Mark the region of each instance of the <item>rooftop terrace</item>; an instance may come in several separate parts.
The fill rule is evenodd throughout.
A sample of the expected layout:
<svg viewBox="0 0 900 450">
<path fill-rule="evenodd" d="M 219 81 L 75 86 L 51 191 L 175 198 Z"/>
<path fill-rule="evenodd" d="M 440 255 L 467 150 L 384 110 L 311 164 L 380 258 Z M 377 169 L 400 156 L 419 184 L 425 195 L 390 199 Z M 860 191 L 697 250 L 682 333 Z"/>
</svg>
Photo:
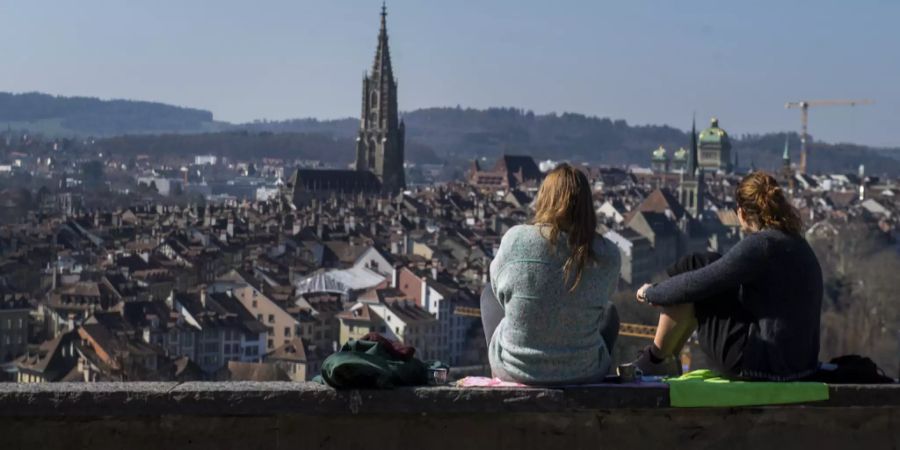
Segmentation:
<svg viewBox="0 0 900 450">
<path fill-rule="evenodd" d="M 900 448 L 900 386 L 832 386 L 829 401 L 799 405 L 760 407 L 683 409 L 669 407 L 667 387 L 660 385 L 592 387 L 556 389 L 461 389 L 446 387 L 397 389 L 388 391 L 339 391 L 309 383 L 231 383 L 192 383 L 0 384 L 0 440 L 5 448 L 54 449 L 58 448 L 127 449 L 183 447 L 261 449 L 302 448 L 495 448 L 500 446 L 519 449 L 574 448 L 749 448 L 866 448 Z"/>
</svg>

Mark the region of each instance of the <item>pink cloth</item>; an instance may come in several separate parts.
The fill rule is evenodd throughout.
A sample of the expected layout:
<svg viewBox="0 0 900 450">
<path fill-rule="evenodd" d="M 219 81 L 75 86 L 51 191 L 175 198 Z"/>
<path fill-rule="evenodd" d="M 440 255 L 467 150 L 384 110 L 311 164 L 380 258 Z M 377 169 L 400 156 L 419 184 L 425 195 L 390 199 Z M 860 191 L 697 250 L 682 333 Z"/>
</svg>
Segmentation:
<svg viewBox="0 0 900 450">
<path fill-rule="evenodd" d="M 528 387 L 525 385 L 520 383 L 504 381 L 498 378 L 479 377 L 475 376 L 470 376 L 459 380 L 455 383 L 457 387 Z"/>
</svg>

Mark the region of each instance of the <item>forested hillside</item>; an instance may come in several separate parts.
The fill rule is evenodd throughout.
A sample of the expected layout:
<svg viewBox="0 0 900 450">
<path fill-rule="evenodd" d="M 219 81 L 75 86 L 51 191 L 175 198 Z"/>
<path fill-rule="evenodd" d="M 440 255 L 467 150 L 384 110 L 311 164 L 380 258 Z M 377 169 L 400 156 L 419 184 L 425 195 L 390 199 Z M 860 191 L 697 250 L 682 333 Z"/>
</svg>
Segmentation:
<svg viewBox="0 0 900 450">
<path fill-rule="evenodd" d="M 358 121 L 352 118 L 329 120 L 303 119 L 232 124 L 214 121 L 211 112 L 150 102 L 73 97 L 60 97 L 37 93 L 19 94 L 0 93 L 0 127 L 25 131 L 50 137 L 100 137 L 108 151 L 175 154 L 205 153 L 291 157 L 343 164 L 353 159 Z M 532 155 L 536 158 L 615 165 L 630 164 L 648 165 L 651 151 L 661 144 L 672 151 L 689 145 L 689 121 L 677 124 L 679 128 L 666 125 L 633 126 L 624 121 L 571 113 L 542 115 L 515 108 L 468 109 L 457 107 L 420 109 L 402 114 L 407 132 L 407 160 L 414 162 L 448 163 L 458 165 L 474 158 L 492 158 L 504 153 Z M 900 174 L 900 149 L 878 149 L 850 144 L 825 144 L 812 141 L 810 167 L 812 171 L 845 172 L 855 171 L 863 163 L 872 174 Z M 760 135 L 731 136 L 741 167 L 780 168 L 785 133 L 771 133 Z M 799 137 L 793 132 L 789 135 L 793 160 L 799 159 Z M 732 124 L 723 121 L 722 125 L 727 131 Z M 698 130 L 707 124 L 698 120 Z"/>
</svg>

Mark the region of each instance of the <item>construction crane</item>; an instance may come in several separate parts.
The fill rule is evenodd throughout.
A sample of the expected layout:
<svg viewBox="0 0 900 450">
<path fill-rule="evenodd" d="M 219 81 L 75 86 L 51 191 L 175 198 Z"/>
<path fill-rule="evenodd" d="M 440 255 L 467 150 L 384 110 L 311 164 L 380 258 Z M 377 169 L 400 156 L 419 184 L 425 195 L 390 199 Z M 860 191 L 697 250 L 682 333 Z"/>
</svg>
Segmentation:
<svg viewBox="0 0 900 450">
<path fill-rule="evenodd" d="M 629 323 L 620 323 L 619 335 L 624 336 L 635 337 L 647 339 L 652 339 L 655 337 L 657 326 Z M 481 317 L 481 313 L 480 308 L 472 307 L 456 306 L 454 310 L 453 314 L 458 316 L 469 317 Z"/>
<path fill-rule="evenodd" d="M 801 137 L 801 155 L 799 172 L 805 174 L 807 169 L 808 137 L 808 110 L 810 107 L 829 106 L 851 106 L 871 104 L 875 102 L 871 100 L 813 100 L 809 101 L 805 101 L 789 102 L 784 106 L 788 109 L 801 109 L 802 130 Z"/>
</svg>

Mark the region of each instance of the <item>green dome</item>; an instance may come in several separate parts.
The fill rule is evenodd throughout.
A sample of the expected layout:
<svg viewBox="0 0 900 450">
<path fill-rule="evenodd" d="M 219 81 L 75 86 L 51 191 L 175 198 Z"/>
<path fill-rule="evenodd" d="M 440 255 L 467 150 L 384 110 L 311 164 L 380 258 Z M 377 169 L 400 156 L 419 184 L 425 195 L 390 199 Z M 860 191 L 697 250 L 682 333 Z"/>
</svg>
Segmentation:
<svg viewBox="0 0 900 450">
<path fill-rule="evenodd" d="M 685 148 L 681 147 L 674 154 L 675 161 L 676 160 L 686 160 L 687 158 L 687 151 Z"/>
<path fill-rule="evenodd" d="M 699 137 L 700 143 L 709 143 L 726 145 L 730 143 L 730 141 L 727 132 L 719 127 L 717 118 L 712 118 L 711 121 L 710 127 L 700 132 Z"/>
<path fill-rule="evenodd" d="M 662 161 L 666 160 L 666 156 L 667 152 L 665 148 L 662 146 L 658 146 L 660 147 L 652 152 L 652 156 L 653 160 L 657 160 Z"/>
</svg>

